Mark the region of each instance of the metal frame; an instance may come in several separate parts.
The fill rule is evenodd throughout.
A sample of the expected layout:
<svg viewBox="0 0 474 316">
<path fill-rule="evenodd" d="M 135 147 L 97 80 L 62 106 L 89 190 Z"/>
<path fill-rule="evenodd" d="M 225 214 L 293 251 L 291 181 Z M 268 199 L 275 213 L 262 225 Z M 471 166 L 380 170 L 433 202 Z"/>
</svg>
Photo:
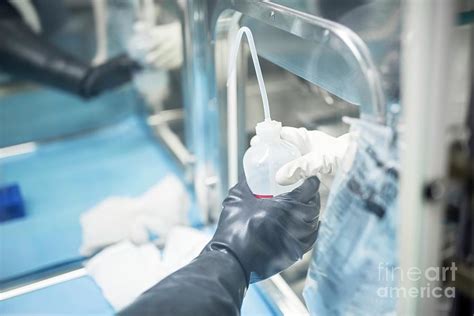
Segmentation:
<svg viewBox="0 0 474 316">
<path fill-rule="evenodd" d="M 240 160 L 233 159 L 239 151 L 238 147 L 242 142 L 233 130 L 229 131 L 228 126 L 236 127 L 240 124 L 227 120 L 228 112 L 240 117 L 242 112 L 241 87 L 227 91 L 225 83 L 226 76 L 224 70 L 227 69 L 225 42 L 229 42 L 230 22 L 235 14 L 248 16 L 274 28 L 281 30 L 318 45 L 329 38 L 335 38 L 344 50 L 349 53 L 359 67 L 365 79 L 370 96 L 367 102 L 361 104 L 361 116 L 367 119 L 385 123 L 385 102 L 378 71 L 367 47 L 360 37 L 348 28 L 325 19 L 304 13 L 268 1 L 236 0 L 188 0 L 184 7 L 184 20 L 185 58 L 184 67 L 185 83 L 184 88 L 185 102 L 186 138 L 188 147 L 195 159 L 193 175 L 199 204 L 203 212 L 203 217 L 212 222 L 219 212 L 220 202 L 229 185 L 236 181 L 236 166 Z M 305 78 L 306 74 L 296 69 L 293 73 Z M 223 150 L 222 144 L 228 144 L 230 148 Z M 231 133 L 234 137 L 227 137 L 227 132 Z M 259 54 L 265 55 L 264 51 L 259 50 Z"/>
<path fill-rule="evenodd" d="M 18 296 L 22 295 L 65 282 L 87 276 L 87 271 L 83 266 L 83 262 L 79 261 L 72 264 L 58 267 L 44 272 L 37 275 L 27 275 L 11 282 L 8 284 L 0 288 L 0 302 Z"/>
<path fill-rule="evenodd" d="M 315 44 L 329 34 L 344 44 L 346 49 L 351 52 L 365 78 L 370 94 L 370 101 L 361 105 L 361 115 L 367 119 L 385 123 L 385 100 L 377 69 L 365 44 L 356 34 L 349 29 L 336 23 L 287 8 L 267 1 L 229 0 L 189 0 L 185 3 L 184 12 L 185 65 L 184 72 L 186 81 L 184 87 L 186 129 L 187 143 L 195 159 L 194 180 L 198 201 L 205 217 L 211 222 L 217 219 L 220 209 L 220 201 L 230 185 L 237 181 L 243 146 L 242 137 L 238 131 L 246 130 L 242 128 L 244 85 L 239 84 L 246 73 L 245 53 L 241 55 L 235 82 L 227 89 L 227 61 L 230 44 L 242 16 L 249 16 L 279 29 L 310 41 L 314 40 Z M 276 305 L 282 314 L 303 314 L 307 313 L 303 304 L 280 276 L 276 276 L 258 285 Z M 294 72 L 304 78 L 303 74 Z"/>
<path fill-rule="evenodd" d="M 442 226 L 443 218 L 443 203 L 427 201 L 422 194 L 426 184 L 445 176 L 447 161 L 447 134 L 445 113 L 447 102 L 445 91 L 449 79 L 450 41 L 455 19 L 455 1 L 435 1 L 429 3 L 423 0 L 415 0 L 404 2 L 404 17 L 402 69 L 402 96 L 404 127 L 401 137 L 404 145 L 401 155 L 400 204 L 399 246 L 400 268 L 405 273 L 415 267 L 424 272 L 430 266 L 440 267 L 441 263 Z M 406 297 L 399 300 L 398 313 L 402 315 L 433 315 L 438 314 L 436 298 L 422 298 Z M 421 277 L 418 281 L 402 278 L 401 287 L 406 289 L 423 287 L 430 282 L 432 287 L 440 286 Z"/>
</svg>

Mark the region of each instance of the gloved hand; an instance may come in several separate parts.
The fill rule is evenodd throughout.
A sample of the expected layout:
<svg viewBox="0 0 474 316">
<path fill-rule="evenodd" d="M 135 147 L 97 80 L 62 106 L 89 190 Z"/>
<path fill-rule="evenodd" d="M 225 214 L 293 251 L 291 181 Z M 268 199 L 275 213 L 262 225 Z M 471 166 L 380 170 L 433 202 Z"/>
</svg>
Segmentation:
<svg viewBox="0 0 474 316">
<path fill-rule="evenodd" d="M 339 167 L 350 143 L 352 135 L 348 133 L 336 138 L 318 130 L 310 131 L 304 128 L 283 127 L 281 133 L 281 138 L 291 143 L 297 147 L 303 156 L 282 166 L 278 171 L 276 175 L 276 181 L 282 185 L 289 185 L 295 183 L 301 179 L 313 176 L 330 175 L 334 175 Z"/>
<path fill-rule="evenodd" d="M 281 132 L 280 137 L 296 146 L 303 156 L 286 164 L 279 169 L 276 175 L 276 181 L 281 185 L 290 185 L 295 183 L 300 180 L 313 176 L 323 177 L 326 175 L 334 175 L 341 164 L 343 158 L 351 141 L 355 135 L 348 133 L 336 138 L 318 130 L 310 131 L 304 128 L 283 127 Z M 255 136 L 251 141 L 251 145 L 254 145 L 260 140 Z"/>
<path fill-rule="evenodd" d="M 235 256 L 252 282 L 267 278 L 287 268 L 302 257 L 313 245 L 316 239 L 320 204 L 319 190 L 319 181 L 315 176 L 306 180 L 302 185 L 291 192 L 268 199 L 259 199 L 255 197 L 244 180 L 231 189 L 228 196 L 223 203 L 223 208 L 215 234 L 203 252 L 216 251 L 228 252 Z"/>
<path fill-rule="evenodd" d="M 231 189 L 227 198 L 223 203 L 223 208 L 216 232 L 199 256 L 187 265 L 169 276 L 144 293 L 133 303 L 120 312 L 119 315 L 191 315 L 240 315 L 240 309 L 249 282 L 269 277 L 287 268 L 311 248 L 316 238 L 319 210 L 319 180 L 313 176 L 292 192 L 280 195 L 270 199 L 256 199 L 244 180 Z"/>
<path fill-rule="evenodd" d="M 169 70 L 178 68 L 182 65 L 183 59 L 183 47 L 181 27 L 181 22 L 174 22 L 167 24 L 154 26 L 150 28 L 144 22 L 137 22 L 134 26 L 134 33 L 128 44 L 128 52 L 130 56 L 138 61 L 144 66 L 150 66 L 154 68 Z"/>
<path fill-rule="evenodd" d="M 42 36 L 36 33 L 27 25 L 23 21 L 12 6 L 6 1 L 0 2 L 0 26 L 0 70 L 16 78 L 22 79 L 53 87 L 82 97 L 87 99 L 98 95 L 108 90 L 116 88 L 121 85 L 130 81 L 134 72 L 140 68 L 136 62 L 125 56 L 118 56 L 98 66 L 92 66 L 72 55 L 59 49 L 50 43 Z"/>
<path fill-rule="evenodd" d="M 79 94 L 86 99 L 97 96 L 104 92 L 118 87 L 130 81 L 134 72 L 140 69 L 140 66 L 134 61 L 127 56 L 121 55 L 107 61 L 100 65 L 89 67 L 85 75 L 80 84 Z"/>
</svg>

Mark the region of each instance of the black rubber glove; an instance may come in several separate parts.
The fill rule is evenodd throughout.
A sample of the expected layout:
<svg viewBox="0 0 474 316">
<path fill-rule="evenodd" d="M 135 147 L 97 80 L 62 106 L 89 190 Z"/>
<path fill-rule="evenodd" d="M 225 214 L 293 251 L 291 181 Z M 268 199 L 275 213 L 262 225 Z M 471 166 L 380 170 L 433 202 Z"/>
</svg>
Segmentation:
<svg viewBox="0 0 474 316">
<path fill-rule="evenodd" d="M 33 32 L 23 21 L 17 12 L 8 2 L 0 0 L 0 70 L 14 77 L 53 87 L 79 96 L 87 99 L 119 86 L 130 81 L 135 70 L 139 69 L 138 64 L 126 56 L 121 56 L 114 58 L 99 66 L 92 66 L 59 49 L 52 45 L 42 36 Z"/>
<path fill-rule="evenodd" d="M 315 177 L 307 180 L 298 188 L 292 192 L 269 199 L 258 199 L 253 196 L 244 180 L 230 190 L 228 198 L 224 201 L 222 212 L 215 235 L 199 256 L 186 266 L 166 278 L 140 296 L 137 300 L 120 312 L 119 315 L 178 315 L 182 316 L 193 315 L 239 315 L 242 302 L 248 285 L 251 272 L 256 272 L 262 277 L 268 277 L 288 267 L 309 250 L 315 241 L 319 210 L 319 180 Z"/>
<path fill-rule="evenodd" d="M 205 316 L 224 316 L 240 315 L 241 305 L 248 286 L 248 281 L 239 263 L 232 254 L 212 251 L 199 256 L 189 264 L 166 278 L 141 295 L 130 305 L 117 314 L 121 316 L 145 316 L 149 315 L 172 316 Z"/>
<path fill-rule="evenodd" d="M 316 239 L 320 206 L 319 183 L 318 177 L 313 177 L 306 180 L 302 185 L 291 192 L 277 196 L 271 199 L 257 199 L 251 192 L 245 180 L 241 182 L 230 190 L 228 197 L 223 201 L 223 207 L 216 233 L 203 252 L 226 250 L 235 255 L 247 275 L 251 275 L 250 282 L 254 282 L 271 276 L 287 268 L 301 258 L 313 245 Z"/>
<path fill-rule="evenodd" d="M 99 95 L 104 92 L 120 86 L 130 81 L 132 78 L 135 71 L 140 69 L 140 66 L 126 55 L 120 55 L 120 56 L 110 59 L 103 64 L 88 68 L 86 74 L 80 84 L 79 95 L 85 98 L 93 97 Z"/>
</svg>

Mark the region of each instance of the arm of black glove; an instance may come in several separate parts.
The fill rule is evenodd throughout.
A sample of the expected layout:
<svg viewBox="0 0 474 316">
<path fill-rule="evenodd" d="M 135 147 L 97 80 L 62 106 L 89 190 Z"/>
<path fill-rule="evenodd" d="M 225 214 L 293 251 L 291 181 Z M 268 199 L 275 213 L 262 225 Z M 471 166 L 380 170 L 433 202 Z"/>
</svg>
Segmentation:
<svg viewBox="0 0 474 316">
<path fill-rule="evenodd" d="M 228 196 L 223 203 L 223 208 L 216 231 L 212 239 L 199 256 L 188 265 L 163 280 L 142 295 L 133 303 L 118 314 L 123 315 L 239 315 L 243 298 L 249 282 L 267 278 L 287 268 L 303 256 L 312 246 L 316 238 L 319 210 L 319 180 L 315 176 L 305 181 L 300 187 L 289 193 L 280 195 L 270 199 L 256 199 L 249 189 L 245 180 L 241 182 L 231 189 Z"/>
<path fill-rule="evenodd" d="M 40 35 L 35 33 L 26 25 L 13 7 L 6 1 L 0 1 L 0 70 L 16 78 L 22 79 L 49 86 L 77 95 L 86 99 L 96 96 L 108 90 L 113 89 L 131 80 L 133 72 L 139 68 L 138 64 L 126 56 L 121 56 L 114 58 L 99 66 L 91 66 L 64 52 L 52 45 Z"/>
</svg>

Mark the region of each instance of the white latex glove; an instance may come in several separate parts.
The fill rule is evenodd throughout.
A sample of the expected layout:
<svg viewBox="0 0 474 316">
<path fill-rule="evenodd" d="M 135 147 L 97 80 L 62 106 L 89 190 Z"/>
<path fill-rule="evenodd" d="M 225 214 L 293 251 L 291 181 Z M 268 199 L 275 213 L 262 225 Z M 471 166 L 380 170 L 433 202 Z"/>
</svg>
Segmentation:
<svg viewBox="0 0 474 316">
<path fill-rule="evenodd" d="M 156 235 L 159 239 L 164 241 L 171 227 L 178 225 L 186 225 L 188 221 L 187 214 L 190 204 L 190 200 L 185 188 L 178 178 L 174 176 L 168 176 L 140 197 L 135 198 L 121 197 L 110 197 L 80 216 L 80 221 L 82 229 L 82 244 L 80 250 L 81 255 L 88 256 L 107 246 L 122 240 L 128 239 L 136 244 L 144 244 L 150 240 L 150 235 Z"/>
<path fill-rule="evenodd" d="M 276 174 L 276 181 L 282 185 L 288 185 L 293 184 L 300 180 L 313 176 L 330 175 L 334 175 L 341 164 L 352 137 L 349 133 L 336 138 L 320 131 L 309 131 L 304 128 L 283 127 L 281 133 L 281 138 L 291 143 L 297 147 L 303 156 L 288 163 L 281 167 Z"/>
<path fill-rule="evenodd" d="M 137 22 L 134 26 L 134 32 L 128 44 L 128 54 L 143 65 L 153 68 L 168 70 L 175 69 L 181 66 L 183 62 L 183 45 L 181 27 L 180 22 L 174 22 L 167 24 L 150 27 L 142 22 Z"/>
<path fill-rule="evenodd" d="M 324 177 L 326 182 L 331 182 L 331 177 L 334 176 L 354 135 L 348 133 L 336 138 L 320 131 L 309 131 L 305 128 L 283 127 L 281 132 L 280 137 L 296 146 L 303 156 L 284 165 L 277 171 L 276 180 L 280 185 L 290 185 L 296 183 L 301 179 L 305 179 L 312 176 Z M 259 140 L 257 136 L 251 138 L 251 146 L 255 145 Z"/>
</svg>

